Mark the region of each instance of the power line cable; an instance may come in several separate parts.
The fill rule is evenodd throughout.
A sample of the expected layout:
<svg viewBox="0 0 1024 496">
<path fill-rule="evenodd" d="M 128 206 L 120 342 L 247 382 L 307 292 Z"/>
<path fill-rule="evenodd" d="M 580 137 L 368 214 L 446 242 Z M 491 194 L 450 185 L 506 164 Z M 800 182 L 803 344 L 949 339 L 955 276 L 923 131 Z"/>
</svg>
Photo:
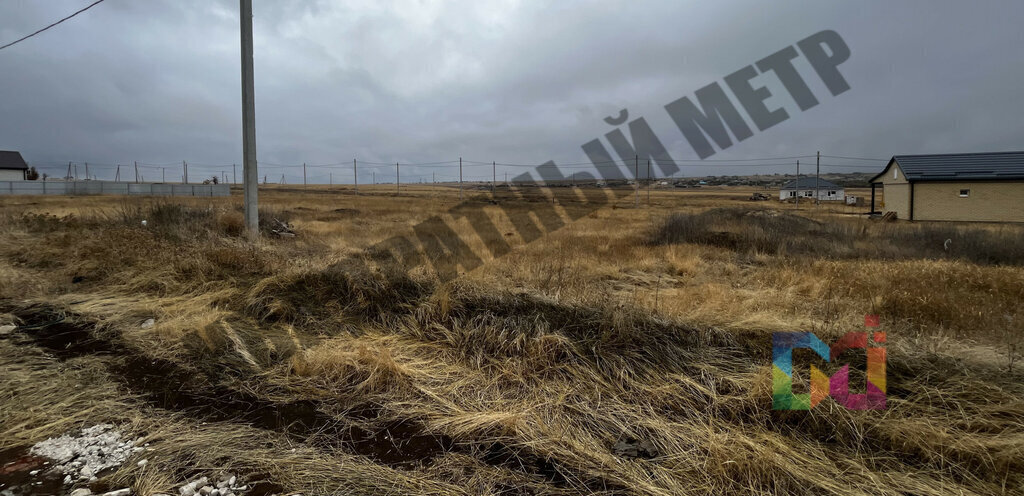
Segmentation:
<svg viewBox="0 0 1024 496">
<path fill-rule="evenodd" d="M 56 26 L 70 19 L 100 3 L 106 0 L 97 0 L 91 4 L 72 14 L 39 30 L 24 37 L 9 43 L 0 47 L 0 51 L 30 38 Z"/>
<path fill-rule="evenodd" d="M 874 158 L 854 157 L 837 156 L 825 155 L 821 155 L 822 157 L 842 159 L 851 160 L 877 161 L 887 162 L 891 159 Z"/>
<path fill-rule="evenodd" d="M 660 161 L 681 164 L 692 163 L 688 165 L 695 165 L 705 163 L 732 162 L 755 162 L 775 160 L 792 160 L 804 158 L 811 158 L 816 155 L 805 155 L 801 156 L 775 157 L 766 157 L 743 159 L 660 159 Z M 623 161 L 608 160 L 608 161 L 594 163 L 590 162 L 586 162 L 555 164 L 558 167 L 580 165 L 617 164 L 626 164 L 629 160 Z M 536 167 L 541 164 L 496 163 L 496 165 L 524 167 Z M 491 165 L 491 162 L 466 161 L 465 163 Z"/>
</svg>

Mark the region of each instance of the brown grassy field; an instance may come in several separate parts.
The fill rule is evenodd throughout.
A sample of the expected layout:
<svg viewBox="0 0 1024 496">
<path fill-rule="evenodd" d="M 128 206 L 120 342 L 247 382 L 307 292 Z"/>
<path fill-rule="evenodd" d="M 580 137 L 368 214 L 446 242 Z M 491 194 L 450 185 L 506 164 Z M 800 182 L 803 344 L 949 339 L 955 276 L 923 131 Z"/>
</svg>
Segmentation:
<svg viewBox="0 0 1024 496">
<path fill-rule="evenodd" d="M 510 221 L 549 199 L 536 188 L 522 196 L 467 189 L 463 204 L 453 187 L 375 186 L 354 193 L 345 187 L 262 187 L 263 216 L 290 222 L 298 236 L 244 240 L 239 192 L 230 198 L 168 200 L 106 197 L 0 197 L 0 325 L 13 321 L 24 326 L 0 339 L 0 457 L 76 427 L 110 422 L 151 444 L 145 467 L 129 463 L 99 479 L 102 485 L 134 488 L 140 494 L 167 492 L 196 473 L 225 469 L 262 481 L 282 494 L 802 494 L 1024 494 L 1024 365 L 1018 363 L 1024 345 L 1024 226 L 882 223 L 865 219 L 865 208 L 746 201 L 753 188 L 641 191 L 639 208 L 629 195 L 573 221 L 561 211 L 563 227 L 526 243 Z M 827 342 L 862 327 L 865 313 L 879 314 L 888 337 L 888 409 L 851 412 L 829 399 L 808 412 L 771 410 L 771 332 L 812 331 Z M 437 214 L 473 253 L 458 253 L 457 278 L 439 283 L 430 264 L 404 268 L 374 255 L 374 245 L 396 236 L 415 240 L 415 225 Z M 486 214 L 511 251 L 497 257 L 470 224 L 471 214 Z M 809 354 L 796 353 L 797 389 L 807 391 Z M 575 207 L 558 191 L 566 212 Z"/>
</svg>

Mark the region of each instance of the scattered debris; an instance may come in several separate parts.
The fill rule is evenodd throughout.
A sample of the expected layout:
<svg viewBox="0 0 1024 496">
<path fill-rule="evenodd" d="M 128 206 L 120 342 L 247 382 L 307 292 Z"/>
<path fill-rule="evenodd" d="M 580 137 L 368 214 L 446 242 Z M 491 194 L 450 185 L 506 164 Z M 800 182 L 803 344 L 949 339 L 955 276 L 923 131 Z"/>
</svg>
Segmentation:
<svg viewBox="0 0 1024 496">
<path fill-rule="evenodd" d="M 0 475 L 12 474 L 12 473 L 29 471 L 30 475 L 36 475 L 31 472 L 38 472 L 37 468 L 44 466 L 46 460 L 40 457 L 26 455 L 3 465 L 0 469 Z"/>
<path fill-rule="evenodd" d="M 649 440 L 645 440 L 639 441 L 632 438 L 624 438 L 617 441 L 613 447 L 613 453 L 617 456 L 625 458 L 640 458 L 649 459 L 657 457 L 659 453 L 654 443 Z"/>
<path fill-rule="evenodd" d="M 748 200 L 751 201 L 765 201 L 769 200 L 769 196 L 765 194 L 755 192 L 750 196 Z"/>
<path fill-rule="evenodd" d="M 244 483 L 235 475 L 228 473 L 223 473 L 216 477 L 217 482 L 213 483 L 209 478 L 204 476 L 185 484 L 178 488 L 178 492 L 180 496 L 241 496 L 250 489 L 248 485 Z"/>
<path fill-rule="evenodd" d="M 141 328 L 143 329 L 147 329 L 152 328 L 155 324 L 155 319 L 151 318 L 149 318 L 141 324 Z"/>
<path fill-rule="evenodd" d="M 296 235 L 291 225 L 276 218 L 272 219 L 272 223 L 274 226 L 270 232 L 280 237 L 295 237 Z"/>
<path fill-rule="evenodd" d="M 132 492 L 130 488 L 125 488 L 117 490 L 106 492 L 97 496 L 130 496 Z M 94 496 L 90 489 L 86 488 L 80 488 L 76 489 L 69 493 L 69 496 Z"/>
<path fill-rule="evenodd" d="M 44 457 L 56 461 L 52 469 L 66 475 L 65 482 L 86 481 L 94 481 L 101 471 L 120 466 L 134 453 L 144 448 L 135 447 L 133 440 L 121 441 L 122 433 L 111 424 L 99 424 L 80 431 L 77 436 L 65 435 L 45 440 L 33 446 L 30 450 L 31 455 Z"/>
<path fill-rule="evenodd" d="M 0 336 L 6 335 L 12 332 L 16 329 L 17 329 L 17 326 L 13 325 L 2 325 L 4 326 L 0 326 Z"/>
</svg>

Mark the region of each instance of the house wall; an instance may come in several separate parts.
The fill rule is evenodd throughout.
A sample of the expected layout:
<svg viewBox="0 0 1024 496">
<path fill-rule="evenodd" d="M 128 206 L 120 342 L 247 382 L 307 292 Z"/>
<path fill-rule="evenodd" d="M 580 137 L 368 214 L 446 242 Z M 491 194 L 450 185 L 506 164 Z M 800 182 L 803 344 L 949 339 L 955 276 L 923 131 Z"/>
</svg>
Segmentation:
<svg viewBox="0 0 1024 496">
<path fill-rule="evenodd" d="M 969 221 L 1013 222 L 1024 222 L 1024 181 L 1001 181 L 999 182 L 924 182 L 915 184 L 914 199 L 914 220 Z M 968 197 L 961 197 L 959 192 L 963 189 L 969 190 Z"/>
<path fill-rule="evenodd" d="M 884 186 L 884 206 L 878 210 L 884 213 L 891 212 L 895 212 L 898 219 L 909 219 L 910 211 L 910 203 L 909 199 L 910 195 L 910 186 L 907 182 L 902 184 L 889 184 Z"/>
<path fill-rule="evenodd" d="M 823 189 L 819 191 L 819 199 L 822 201 L 843 201 L 845 198 L 845 190 L 842 188 L 838 188 L 840 189 L 828 190 Z"/>
<path fill-rule="evenodd" d="M 891 161 L 875 183 L 884 185 L 879 190 L 880 196 L 884 195 L 881 200 L 876 200 L 877 203 L 875 209 L 883 213 L 894 212 L 899 219 L 908 219 L 910 212 L 910 187 L 904 175 L 894 161 Z M 916 191 L 917 185 L 915 185 L 915 195 Z M 918 213 L 915 212 L 915 219 Z"/>
<path fill-rule="evenodd" d="M 19 181 L 24 180 L 24 170 L 6 169 L 0 169 L 0 181 Z"/>
</svg>

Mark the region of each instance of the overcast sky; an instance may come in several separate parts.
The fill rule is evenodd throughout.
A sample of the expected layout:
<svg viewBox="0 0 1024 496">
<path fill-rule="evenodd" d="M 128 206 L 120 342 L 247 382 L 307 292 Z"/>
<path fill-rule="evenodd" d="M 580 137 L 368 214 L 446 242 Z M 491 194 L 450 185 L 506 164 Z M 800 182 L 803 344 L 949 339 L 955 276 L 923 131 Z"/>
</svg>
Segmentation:
<svg viewBox="0 0 1024 496">
<path fill-rule="evenodd" d="M 1024 29 L 1024 1 L 785 2 L 579 1 L 342 1 L 254 0 L 256 114 L 260 173 L 301 183 L 302 167 L 280 167 L 289 164 L 348 164 L 308 169 L 310 181 L 351 182 L 351 161 L 420 163 L 458 160 L 527 164 L 587 162 L 580 145 L 599 137 L 615 128 L 602 120 L 626 107 L 631 119 L 644 117 L 675 160 L 690 160 L 682 175 L 792 172 L 791 160 L 746 162 L 787 166 L 738 166 L 722 161 L 815 154 L 884 158 L 895 154 L 1024 150 Z M 113 164 L 137 162 L 167 167 L 168 180 L 179 180 L 182 159 L 190 162 L 190 179 L 226 170 L 242 160 L 238 1 L 225 0 L 110 0 L 40 35 L 0 51 L 0 149 L 19 150 L 29 162 L 59 175 L 69 161 L 88 162 L 99 179 L 113 178 Z M 803 113 L 771 72 L 751 81 L 770 89 L 769 108 L 786 108 L 790 119 L 739 142 L 702 162 L 665 110 L 666 105 L 734 72 L 826 28 L 840 33 L 853 54 L 838 68 L 852 89 L 833 97 L 802 55 L 793 63 L 821 103 Z M 86 6 L 91 0 L 7 0 L 0 3 L 0 46 Z M 402 181 L 458 178 L 457 165 L 404 167 Z M 360 169 L 361 183 L 375 170 L 379 181 L 394 181 L 394 167 Z M 466 165 L 466 179 L 490 179 L 490 166 Z M 837 169 L 830 164 L 876 165 L 871 162 L 828 159 L 828 170 L 871 171 L 864 168 Z M 143 167 L 147 180 L 158 180 L 159 168 Z M 499 176 L 524 168 L 498 167 Z"/>
</svg>

